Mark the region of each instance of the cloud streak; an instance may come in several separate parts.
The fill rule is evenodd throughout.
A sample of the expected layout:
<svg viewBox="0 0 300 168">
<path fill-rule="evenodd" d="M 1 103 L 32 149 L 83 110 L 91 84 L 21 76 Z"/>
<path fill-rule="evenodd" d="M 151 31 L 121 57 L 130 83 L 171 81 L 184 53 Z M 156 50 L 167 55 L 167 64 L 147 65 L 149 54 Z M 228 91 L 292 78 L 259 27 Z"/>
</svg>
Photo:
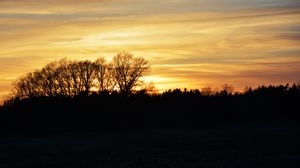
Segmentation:
<svg viewBox="0 0 300 168">
<path fill-rule="evenodd" d="M 155 81 L 157 88 L 164 89 L 178 87 L 199 88 L 207 85 L 216 87 L 224 83 L 230 83 L 241 89 L 247 85 L 255 86 L 259 84 L 278 84 L 284 82 L 299 82 L 300 52 L 299 44 L 300 26 L 300 2 L 292 0 L 256 0 L 252 1 L 224 0 L 213 0 L 209 2 L 202 0 L 187 0 L 149 1 L 145 0 L 105 1 L 92 0 L 82 1 L 72 0 L 61 1 L 57 0 L 31 1 L 4 0 L 0 2 L 0 38 L 5 40 L 0 40 L 0 95 L 11 89 L 10 83 L 19 76 L 25 73 L 41 67 L 50 61 L 66 57 L 70 59 L 88 59 L 93 60 L 100 56 L 104 56 L 110 58 L 119 51 L 126 50 L 149 59 L 152 65 L 151 76 L 146 79 Z"/>
</svg>

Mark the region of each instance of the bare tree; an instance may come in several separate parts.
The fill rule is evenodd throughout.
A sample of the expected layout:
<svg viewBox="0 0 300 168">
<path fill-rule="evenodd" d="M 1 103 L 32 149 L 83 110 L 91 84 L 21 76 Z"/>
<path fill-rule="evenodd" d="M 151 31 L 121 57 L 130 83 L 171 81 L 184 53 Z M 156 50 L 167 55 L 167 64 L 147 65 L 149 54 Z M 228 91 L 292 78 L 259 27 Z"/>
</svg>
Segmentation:
<svg viewBox="0 0 300 168">
<path fill-rule="evenodd" d="M 223 86 L 223 91 L 230 95 L 234 93 L 234 89 L 233 85 L 225 84 Z"/>
<path fill-rule="evenodd" d="M 134 57 L 130 54 L 126 52 L 122 52 L 115 56 L 111 63 L 107 63 L 104 58 L 98 58 L 95 62 L 87 61 L 69 61 L 65 59 L 52 62 L 48 64 L 40 70 L 36 70 L 18 79 L 15 83 L 15 93 L 18 98 L 27 98 L 41 96 L 74 96 L 81 93 L 88 95 L 93 87 L 99 90 L 99 92 L 106 91 L 113 92 L 116 86 L 122 94 L 127 94 L 131 93 L 132 89 L 142 81 L 138 80 L 144 75 L 149 66 L 147 61 L 143 58 Z"/>
<path fill-rule="evenodd" d="M 24 77 L 22 77 L 18 78 L 13 84 L 15 89 L 16 98 L 17 97 L 21 99 L 26 98 L 28 94 L 27 93 L 27 86 L 25 81 L 26 79 L 25 75 Z"/>
<path fill-rule="evenodd" d="M 55 70 L 55 78 L 56 82 L 55 83 L 57 86 L 59 95 L 64 96 L 70 96 L 72 95 L 71 90 L 72 83 L 71 85 L 72 79 L 70 73 L 68 71 L 68 67 L 70 63 L 71 62 L 66 59 L 64 59 L 66 58 L 62 59 L 57 62 L 58 66 Z"/>
<path fill-rule="evenodd" d="M 70 82 L 71 86 L 70 88 L 73 96 L 74 95 L 78 95 L 81 90 L 80 86 L 78 66 L 77 62 L 74 62 L 70 63 L 67 67 L 68 74 L 70 77 Z"/>
<path fill-rule="evenodd" d="M 103 57 L 99 57 L 95 62 L 94 69 L 95 67 L 95 77 L 97 81 L 97 85 L 99 93 L 105 91 L 112 91 L 114 87 L 114 83 L 112 82 L 111 75 L 109 69 L 109 65 Z"/>
<path fill-rule="evenodd" d="M 148 63 L 144 58 L 140 57 L 135 57 L 131 54 L 127 52 L 119 52 L 113 59 L 111 63 L 111 72 L 113 80 L 115 81 L 121 94 L 126 94 L 124 95 L 131 93 L 132 89 L 139 84 L 140 79 L 145 73 L 149 68 L 149 64 Z"/>
<path fill-rule="evenodd" d="M 79 62 L 78 64 L 80 87 L 80 91 L 87 95 L 89 95 L 88 94 L 90 90 L 93 86 L 94 82 L 93 78 L 94 70 L 94 63 L 93 63 L 89 61 L 82 61 L 84 62 Z"/>
<path fill-rule="evenodd" d="M 37 80 L 35 78 L 35 71 L 34 73 L 30 72 L 31 73 L 28 73 L 24 76 L 20 78 L 14 83 L 16 92 L 16 96 L 22 99 L 23 98 L 28 98 L 38 96 L 37 88 L 38 88 Z"/>
<path fill-rule="evenodd" d="M 41 84 L 46 96 L 52 96 L 57 95 L 57 89 L 55 85 L 55 71 L 57 67 L 57 63 L 56 62 L 52 62 L 48 64 L 40 71 L 40 73 L 35 74 L 40 76 L 35 78 L 39 84 Z"/>
<path fill-rule="evenodd" d="M 157 95 L 158 93 L 158 91 L 155 87 L 155 86 L 154 82 L 151 81 L 150 83 L 146 84 L 144 88 L 142 89 L 145 90 L 147 94 L 152 95 Z"/>
<path fill-rule="evenodd" d="M 214 95 L 214 92 L 212 88 L 210 87 L 203 87 L 201 90 L 201 94 L 205 96 L 210 96 Z"/>
</svg>

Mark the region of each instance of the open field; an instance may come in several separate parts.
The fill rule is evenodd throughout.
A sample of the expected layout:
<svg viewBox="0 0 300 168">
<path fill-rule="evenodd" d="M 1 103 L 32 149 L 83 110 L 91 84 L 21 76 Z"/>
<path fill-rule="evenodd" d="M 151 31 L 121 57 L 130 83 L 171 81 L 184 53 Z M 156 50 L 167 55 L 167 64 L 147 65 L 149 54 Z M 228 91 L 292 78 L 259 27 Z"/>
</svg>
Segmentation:
<svg viewBox="0 0 300 168">
<path fill-rule="evenodd" d="M 0 142 L 0 168 L 45 167 L 126 167 L 130 168 L 137 167 L 176 167 L 180 168 L 189 167 L 210 167 L 214 168 L 229 167 L 300 167 L 300 124 L 291 123 L 239 124 L 235 123 L 215 126 L 211 125 L 204 128 L 192 129 L 149 129 L 141 130 L 137 129 L 125 130 L 100 130 L 93 132 L 41 133 L 37 133 L 9 134 L 1 135 Z"/>
</svg>

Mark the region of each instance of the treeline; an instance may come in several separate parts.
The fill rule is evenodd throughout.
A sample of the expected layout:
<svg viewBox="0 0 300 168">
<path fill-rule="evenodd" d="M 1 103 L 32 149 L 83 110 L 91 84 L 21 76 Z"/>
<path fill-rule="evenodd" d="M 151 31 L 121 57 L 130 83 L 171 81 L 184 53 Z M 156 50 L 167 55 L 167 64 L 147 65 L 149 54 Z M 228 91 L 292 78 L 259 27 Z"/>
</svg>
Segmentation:
<svg viewBox="0 0 300 168">
<path fill-rule="evenodd" d="M 118 92 L 93 92 L 88 95 L 80 94 L 72 97 L 68 96 L 47 96 L 18 99 L 13 99 L 0 108 L 0 127 L 2 131 L 19 130 L 19 131 L 28 130 L 42 131 L 53 130 L 57 131 L 64 130 L 92 130 L 106 128 L 135 128 L 192 127 L 192 128 L 205 126 L 206 124 L 230 122 L 275 122 L 280 121 L 287 122 L 300 121 L 300 112 L 299 108 L 300 98 L 300 85 L 292 84 L 294 85 L 262 86 L 254 89 L 250 88 L 244 93 L 229 93 L 225 90 L 221 90 L 212 95 L 206 95 L 199 90 L 184 90 L 176 89 L 156 94 L 149 94 L 144 90 L 125 95 Z"/>
<path fill-rule="evenodd" d="M 300 85 L 294 84 L 262 86 L 255 88 L 248 87 L 244 92 L 234 92 L 233 85 L 224 84 L 221 90 L 214 90 L 209 87 L 198 89 L 180 89 L 168 90 L 162 93 L 153 92 L 153 90 L 141 89 L 137 90 L 137 86 L 141 87 L 141 78 L 149 68 L 149 64 L 144 58 L 136 57 L 126 52 L 121 52 L 114 57 L 111 62 L 107 62 L 104 58 L 100 58 L 93 62 L 89 61 L 70 61 L 65 59 L 53 62 L 41 69 L 30 73 L 18 79 L 15 83 L 15 92 L 12 98 L 6 100 L 4 104 L 0 109 L 0 130 L 36 130 L 41 131 L 52 130 L 81 129 L 116 128 L 171 127 L 198 127 L 208 123 L 212 123 L 256 121 L 300 121 L 300 112 L 299 108 L 300 98 Z"/>
<path fill-rule="evenodd" d="M 57 61 L 51 62 L 41 69 L 31 72 L 20 78 L 15 82 L 14 87 L 15 92 L 13 97 L 21 99 L 48 96 L 50 97 L 55 96 L 75 96 L 80 94 L 89 95 L 91 91 L 102 92 L 112 92 L 117 90 L 122 94 L 127 94 L 131 93 L 132 89 L 140 84 L 139 78 L 142 77 L 149 67 L 148 61 L 141 57 L 135 57 L 131 54 L 127 52 L 120 52 L 115 56 L 111 62 L 107 62 L 104 58 L 98 58 L 95 62 L 87 61 L 71 61 L 64 59 Z"/>
</svg>

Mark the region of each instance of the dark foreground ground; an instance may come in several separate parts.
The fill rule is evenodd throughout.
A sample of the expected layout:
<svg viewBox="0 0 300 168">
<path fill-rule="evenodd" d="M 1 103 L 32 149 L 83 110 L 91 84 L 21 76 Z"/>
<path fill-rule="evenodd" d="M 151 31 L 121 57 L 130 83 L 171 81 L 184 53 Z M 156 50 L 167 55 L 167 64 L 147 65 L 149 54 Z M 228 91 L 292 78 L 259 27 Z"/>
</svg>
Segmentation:
<svg viewBox="0 0 300 168">
<path fill-rule="evenodd" d="M 1 135 L 0 142 L 0 168 L 21 168 L 25 167 L 32 168 L 36 167 L 40 168 L 47 167 L 71 167 L 75 168 L 80 167 L 86 168 L 93 167 L 107 168 L 118 167 L 124 167 L 133 168 L 137 167 L 150 168 L 166 168 L 170 167 L 181 168 L 206 167 L 216 168 L 231 167 L 254 167 L 258 168 L 273 167 L 300 167 L 300 124 L 292 123 L 236 123 L 232 124 L 220 124 L 216 125 L 212 124 L 202 128 L 192 129 L 138 129 L 116 130 L 101 130 L 90 132 L 82 132 L 38 133 L 6 133 Z"/>
</svg>

